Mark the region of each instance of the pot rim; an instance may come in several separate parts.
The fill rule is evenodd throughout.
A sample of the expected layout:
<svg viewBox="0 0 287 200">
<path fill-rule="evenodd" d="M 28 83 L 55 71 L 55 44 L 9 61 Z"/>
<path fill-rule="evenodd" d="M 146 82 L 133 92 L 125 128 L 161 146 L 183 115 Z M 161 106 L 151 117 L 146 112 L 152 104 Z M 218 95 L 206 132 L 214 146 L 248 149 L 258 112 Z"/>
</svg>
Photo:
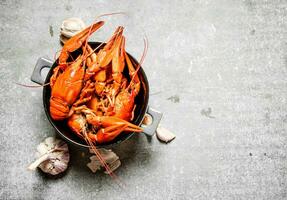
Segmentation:
<svg viewBox="0 0 287 200">
<path fill-rule="evenodd" d="M 43 98 L 43 104 L 46 116 L 51 124 L 55 129 L 60 136 L 67 141 L 72 144 L 76 146 L 87 148 L 91 147 L 89 145 L 80 143 L 66 136 L 59 128 L 55 123 L 53 119 L 51 118 L 48 106 L 46 102 L 47 94 L 47 87 L 51 86 L 47 85 L 43 87 L 43 94 L 42 92 Z M 139 123 L 136 125 L 141 126 L 144 119 L 145 114 L 146 114 L 148 109 L 149 93 L 149 83 L 146 75 L 142 66 L 142 64 L 138 72 L 142 76 L 143 80 L 142 86 L 145 86 L 146 92 L 145 100 L 143 104 L 140 106 L 143 106 L 144 111 L 142 111 L 140 118 Z M 109 144 L 98 144 L 97 146 L 100 148 L 108 148 L 121 143 L 131 138 L 131 137 L 136 133 L 132 132 L 127 134 L 129 134 L 129 135 L 123 139 L 114 141 Z M 52 65 L 45 79 L 44 83 L 48 83 L 50 79 L 52 71 L 57 65 L 58 58 Z M 135 59 L 131 54 L 127 53 L 130 58 L 137 64 L 139 64 L 138 60 Z M 103 42 L 87 42 L 91 45 L 97 45 L 97 46 Z M 69 133 L 74 134 L 72 131 Z"/>
</svg>

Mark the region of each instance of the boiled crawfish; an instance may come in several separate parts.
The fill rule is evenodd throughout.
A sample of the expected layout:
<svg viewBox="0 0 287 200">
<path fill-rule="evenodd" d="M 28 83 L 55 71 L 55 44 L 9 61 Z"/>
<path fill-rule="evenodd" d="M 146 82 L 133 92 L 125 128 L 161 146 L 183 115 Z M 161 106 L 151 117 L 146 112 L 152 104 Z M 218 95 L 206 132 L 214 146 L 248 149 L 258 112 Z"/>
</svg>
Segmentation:
<svg viewBox="0 0 287 200">
<path fill-rule="evenodd" d="M 54 69 L 53 74 L 50 80 L 51 91 L 50 106 L 50 111 L 51 117 L 55 120 L 62 120 L 66 118 L 70 115 L 70 108 L 77 98 L 81 91 L 83 85 L 83 81 L 85 73 L 85 69 L 83 65 L 83 56 L 85 55 L 80 55 L 76 60 L 76 61 L 69 65 L 66 62 L 68 59 L 70 53 L 82 47 L 84 43 L 88 38 L 91 33 L 99 29 L 105 22 L 101 21 L 88 27 L 81 32 L 77 34 L 66 42 L 61 52 L 59 59 L 59 65 Z"/>
<path fill-rule="evenodd" d="M 133 117 L 133 112 L 135 107 L 134 100 L 140 89 L 140 81 L 137 75 L 137 71 L 134 67 L 125 50 L 125 38 L 123 35 L 123 27 L 119 26 L 109 40 L 102 49 L 97 52 L 91 48 L 87 42 L 90 35 L 102 26 L 105 22 L 101 21 L 89 26 L 66 42 L 61 52 L 59 59 L 59 64 L 55 69 L 50 81 L 51 90 L 50 107 L 50 111 L 51 117 L 55 120 L 63 120 L 68 118 L 67 122 L 72 131 L 84 139 L 90 144 L 95 143 L 104 143 L 112 141 L 122 132 L 142 132 L 141 128 L 129 122 Z M 83 52 L 74 62 L 67 62 L 70 56 L 70 53 L 82 47 Z M 128 78 L 123 76 L 124 67 L 127 66 L 130 75 L 128 84 Z"/>
</svg>

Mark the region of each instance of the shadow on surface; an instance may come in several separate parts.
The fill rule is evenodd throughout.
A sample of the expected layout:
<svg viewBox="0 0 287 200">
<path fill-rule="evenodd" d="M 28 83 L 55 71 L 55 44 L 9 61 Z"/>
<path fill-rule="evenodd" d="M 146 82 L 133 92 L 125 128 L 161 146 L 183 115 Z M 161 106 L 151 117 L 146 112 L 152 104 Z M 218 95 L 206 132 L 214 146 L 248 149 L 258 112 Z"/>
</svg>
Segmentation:
<svg viewBox="0 0 287 200">
<path fill-rule="evenodd" d="M 50 187 L 58 181 L 64 182 L 68 181 L 67 183 L 71 189 L 85 186 L 87 189 L 95 192 L 104 190 L 107 191 L 115 190 L 123 192 L 122 189 L 112 178 L 101 171 L 94 173 L 86 166 L 90 161 L 89 157 L 91 156 L 87 148 L 84 148 L 73 145 L 69 145 L 70 156 L 70 160 L 68 168 L 65 172 L 56 176 L 47 175 L 40 170 L 37 170 L 37 175 L 40 177 L 41 181 L 36 183 L 34 187 L 33 194 L 35 198 L 40 198 L 50 191 Z M 155 138 L 148 138 L 142 134 L 136 134 L 132 137 L 111 149 L 120 157 L 121 165 L 115 172 L 115 174 L 123 184 L 131 188 L 132 186 L 128 184 L 130 178 L 133 178 L 136 174 L 143 173 L 142 169 L 149 168 L 152 162 L 152 151 L 151 144 Z M 126 192 L 127 197 L 130 195 Z M 45 187 L 42 186 L 44 182 Z"/>
<path fill-rule="evenodd" d="M 138 161 L 140 156 L 140 165 L 147 165 L 152 157 L 151 155 L 150 148 L 145 146 L 149 146 L 152 139 L 151 138 L 147 138 L 143 135 L 138 135 L 136 134 L 128 140 L 127 140 L 113 147 L 112 149 L 119 157 L 121 161 L 121 166 L 114 172 L 118 175 L 121 171 L 121 168 L 129 168 L 135 166 L 133 163 Z M 84 148 L 80 148 L 72 145 L 70 145 L 70 155 L 71 153 L 70 167 L 74 170 L 81 173 L 86 176 L 90 177 L 92 173 L 86 165 L 90 161 L 89 158 L 91 155 L 88 150 L 89 149 Z M 98 172 L 94 174 L 98 177 L 106 177 L 110 179 L 111 178 L 102 172 Z"/>
</svg>

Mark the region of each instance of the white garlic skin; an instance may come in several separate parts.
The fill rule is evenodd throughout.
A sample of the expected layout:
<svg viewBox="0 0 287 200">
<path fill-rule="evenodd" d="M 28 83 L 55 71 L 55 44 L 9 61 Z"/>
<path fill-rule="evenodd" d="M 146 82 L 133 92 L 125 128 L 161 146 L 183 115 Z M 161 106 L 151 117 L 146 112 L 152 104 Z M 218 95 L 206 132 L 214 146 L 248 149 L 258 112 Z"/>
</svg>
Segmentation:
<svg viewBox="0 0 287 200">
<path fill-rule="evenodd" d="M 61 32 L 60 30 L 61 35 L 62 35 L 67 38 L 71 38 L 72 37 L 79 32 L 85 28 L 85 24 L 84 23 L 81 19 L 77 18 L 69 18 L 65 20 L 62 23 L 61 28 Z"/>
<path fill-rule="evenodd" d="M 121 164 L 119 158 L 113 151 L 105 149 L 101 148 L 103 149 L 98 149 L 99 153 L 101 154 L 102 158 L 110 168 L 111 172 L 112 172 L 118 168 Z M 87 164 L 88 168 L 90 168 L 93 173 L 94 173 L 102 168 L 103 166 L 99 160 L 96 155 L 94 155 L 90 157 L 91 162 Z M 90 150 L 91 154 L 92 153 L 94 152 Z M 107 173 L 109 172 L 105 171 L 106 174 L 109 174 Z"/>
<path fill-rule="evenodd" d="M 37 146 L 37 151 L 36 156 L 39 158 L 27 167 L 29 168 L 27 169 L 34 170 L 38 167 L 44 172 L 49 174 L 56 175 L 66 170 L 67 169 L 70 157 L 69 152 L 68 146 L 64 141 L 57 139 L 53 137 L 48 137 L 42 142 Z"/>
<path fill-rule="evenodd" d="M 121 162 L 118 158 L 118 160 L 116 160 L 113 162 L 108 164 L 112 173 L 114 171 L 121 165 Z M 110 174 L 106 171 L 103 173 L 108 174 Z"/>
<path fill-rule="evenodd" d="M 69 160 L 70 159 L 69 152 L 67 151 L 65 152 L 55 152 L 51 153 L 50 157 L 51 158 L 43 162 L 38 166 L 43 172 L 48 173 L 52 175 L 56 175 L 60 173 L 65 171 L 67 169 Z M 67 145 L 66 143 L 65 145 Z"/>
<path fill-rule="evenodd" d="M 168 143 L 172 141 L 176 137 L 172 132 L 167 129 L 160 126 L 159 126 L 156 131 L 156 135 L 159 140 L 163 142 Z"/>
</svg>

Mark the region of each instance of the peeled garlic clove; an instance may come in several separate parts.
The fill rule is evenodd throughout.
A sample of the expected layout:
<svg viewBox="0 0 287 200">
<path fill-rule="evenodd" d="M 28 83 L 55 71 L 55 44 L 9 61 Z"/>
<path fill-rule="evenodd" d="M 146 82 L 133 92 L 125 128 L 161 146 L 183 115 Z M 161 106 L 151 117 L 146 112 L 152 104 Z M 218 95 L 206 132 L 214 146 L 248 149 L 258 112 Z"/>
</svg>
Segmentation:
<svg viewBox="0 0 287 200">
<path fill-rule="evenodd" d="M 105 149 L 101 149 L 101 150 L 100 152 L 103 158 L 108 164 L 113 162 L 119 159 L 119 158 L 113 151 Z"/>
<path fill-rule="evenodd" d="M 164 128 L 159 126 L 156 131 L 157 138 L 161 141 L 167 143 L 168 143 L 173 140 L 176 137 L 173 133 L 168 130 Z"/>
<path fill-rule="evenodd" d="M 61 29 L 60 33 L 64 36 L 68 38 L 72 37 L 79 32 L 85 28 L 85 24 L 84 23 L 81 19 L 77 18 L 71 18 L 67 19 L 62 22 Z"/>
<path fill-rule="evenodd" d="M 99 170 L 101 169 L 101 165 L 99 163 L 91 161 L 91 162 L 87 164 L 87 167 L 91 169 L 90 170 L 94 173 Z"/>
<path fill-rule="evenodd" d="M 108 163 L 110 163 L 120 158 L 111 150 L 106 149 L 102 148 L 100 149 L 98 149 L 98 151 L 101 155 L 103 159 L 104 160 Z M 99 162 L 97 156 L 93 155 L 95 156 L 91 156 L 90 159 Z M 91 153 L 93 154 L 93 152 L 91 149 L 90 152 Z"/>
<path fill-rule="evenodd" d="M 110 168 L 111 172 L 115 171 L 121 164 L 120 160 L 115 160 L 115 161 L 109 164 L 108 164 Z M 105 170 L 104 174 L 105 173 L 106 174 L 110 174 Z"/>
<path fill-rule="evenodd" d="M 28 169 L 33 170 L 34 170 L 38 167 L 44 172 L 49 174 L 56 175 L 66 170 L 67 168 L 70 156 L 69 157 L 69 152 L 67 144 L 63 141 L 55 138 L 53 137 L 48 137 L 41 143 L 37 146 L 37 154 L 38 159 L 28 166 Z"/>
<path fill-rule="evenodd" d="M 111 171 L 113 171 L 117 169 L 121 164 L 118 156 L 111 150 L 104 149 L 102 148 L 103 149 L 98 149 L 99 153 L 100 153 L 102 158 L 109 167 L 110 167 Z M 93 173 L 94 173 L 99 170 L 103 167 L 104 167 L 97 157 L 98 156 L 94 155 L 90 157 L 91 162 L 87 164 L 88 168 L 90 168 Z M 91 154 L 92 153 L 94 152 L 90 150 Z M 105 173 L 107 173 L 106 171 Z"/>
</svg>

